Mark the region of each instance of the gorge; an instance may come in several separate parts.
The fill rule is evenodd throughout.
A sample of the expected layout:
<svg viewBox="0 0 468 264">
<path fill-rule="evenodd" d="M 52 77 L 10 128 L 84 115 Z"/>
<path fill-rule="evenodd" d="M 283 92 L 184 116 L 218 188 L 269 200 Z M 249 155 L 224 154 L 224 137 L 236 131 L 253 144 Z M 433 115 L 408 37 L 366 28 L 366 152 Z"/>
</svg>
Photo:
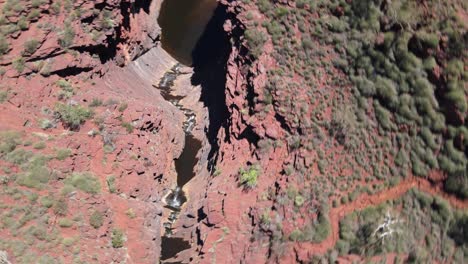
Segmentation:
<svg viewBox="0 0 468 264">
<path fill-rule="evenodd" d="M 468 221 L 467 134 L 467 5 L 461 0 L 436 1 L 384 0 L 341 1 L 285 0 L 23 0 L 0 0 L 0 263 L 142 263 L 466 263 L 467 242 L 465 232 Z"/>
</svg>

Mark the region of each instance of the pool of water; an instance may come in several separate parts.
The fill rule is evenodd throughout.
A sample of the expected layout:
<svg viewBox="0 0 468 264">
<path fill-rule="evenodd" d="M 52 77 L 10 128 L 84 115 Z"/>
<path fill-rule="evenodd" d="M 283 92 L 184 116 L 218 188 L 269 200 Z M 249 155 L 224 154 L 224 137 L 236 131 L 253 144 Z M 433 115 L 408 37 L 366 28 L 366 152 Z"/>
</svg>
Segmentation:
<svg viewBox="0 0 468 264">
<path fill-rule="evenodd" d="M 192 52 L 204 30 L 207 24 L 211 18 L 218 4 L 216 0 L 165 0 L 162 4 L 159 17 L 158 18 L 158 23 L 162 30 L 161 38 L 162 46 L 168 53 L 180 62 L 189 66 L 192 64 Z"/>
<path fill-rule="evenodd" d="M 161 257 L 161 261 L 166 260 L 176 256 L 180 251 L 190 248 L 190 244 L 186 241 L 185 241 L 181 238 L 172 238 L 164 236 L 163 238 L 162 236 L 162 244 L 166 246 L 162 246 Z"/>
</svg>

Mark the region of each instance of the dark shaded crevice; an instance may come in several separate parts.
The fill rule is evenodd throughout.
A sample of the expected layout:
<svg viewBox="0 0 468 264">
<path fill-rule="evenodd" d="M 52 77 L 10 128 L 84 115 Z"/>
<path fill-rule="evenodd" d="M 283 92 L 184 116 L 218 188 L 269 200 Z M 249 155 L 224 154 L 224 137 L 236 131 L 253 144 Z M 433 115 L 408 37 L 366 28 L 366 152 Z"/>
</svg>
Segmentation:
<svg viewBox="0 0 468 264">
<path fill-rule="evenodd" d="M 204 210 L 204 207 L 202 207 L 198 209 L 197 212 L 197 222 L 200 222 L 204 220 L 207 216 L 208 215 L 204 212 L 203 208 Z"/>
<path fill-rule="evenodd" d="M 285 117 L 281 116 L 280 114 L 276 113 L 275 115 L 275 119 L 279 122 L 282 129 L 286 131 L 290 134 L 292 134 L 291 128 L 289 126 L 286 121 Z"/>
<path fill-rule="evenodd" d="M 128 2 L 122 1 L 120 4 L 120 8 L 123 19 L 122 22 L 122 28 L 123 26 L 126 30 L 130 31 L 130 14 L 131 4 Z M 146 2 L 144 1 L 137 1 L 138 3 L 142 2 Z"/>
<path fill-rule="evenodd" d="M 246 78 L 248 81 L 249 79 L 248 84 L 246 88 L 247 92 L 246 98 L 249 106 L 249 113 L 250 115 L 254 115 L 255 113 L 255 98 L 259 95 L 254 92 L 254 86 L 251 82 L 250 80 L 252 80 L 254 76 L 253 77 L 253 73 L 249 71 L 249 72 Z"/>
<path fill-rule="evenodd" d="M 226 103 L 226 97 L 225 92 L 227 69 L 227 62 L 232 48 L 229 34 L 224 31 L 223 24 L 231 16 L 227 12 L 226 6 L 219 4 L 215 11 L 213 16 L 207 25 L 204 32 L 197 43 L 192 53 L 194 73 L 192 77 L 192 85 L 200 85 L 202 90 L 201 93 L 201 100 L 208 109 L 209 115 L 209 127 L 207 132 L 207 136 L 211 149 L 207 159 L 212 161 L 208 163 L 210 168 L 216 161 L 219 148 L 218 139 L 218 133 L 221 128 L 225 129 L 226 136 L 224 140 L 228 141 L 230 136 L 228 128 L 229 124 L 229 112 Z"/>
<path fill-rule="evenodd" d="M 63 78 L 70 76 L 76 76 L 80 74 L 85 72 L 89 72 L 93 70 L 93 68 L 91 67 L 80 67 L 72 66 L 74 67 L 70 67 L 52 72 L 49 74 L 53 75 L 57 75 Z"/>
<path fill-rule="evenodd" d="M 88 53 L 92 56 L 94 55 L 99 57 L 101 62 L 102 63 L 106 63 L 105 62 L 110 60 L 115 56 L 116 52 L 111 52 L 108 47 L 107 47 L 103 44 L 100 44 L 96 45 L 84 46 L 70 47 L 70 50 L 73 50 L 78 52 L 82 54 L 84 53 Z M 109 40 L 109 36 L 107 39 Z"/>
<path fill-rule="evenodd" d="M 253 127 L 249 125 L 242 131 L 243 132 L 239 135 L 239 139 L 247 139 L 249 143 L 253 144 L 256 146 L 258 146 L 258 141 L 260 140 L 260 136 L 254 132 Z"/>
<path fill-rule="evenodd" d="M 140 0 L 136 1 L 132 1 L 132 14 L 139 13 L 141 9 L 142 10 L 146 13 L 149 14 L 150 12 L 150 8 L 152 1 L 153 0 Z"/>
</svg>

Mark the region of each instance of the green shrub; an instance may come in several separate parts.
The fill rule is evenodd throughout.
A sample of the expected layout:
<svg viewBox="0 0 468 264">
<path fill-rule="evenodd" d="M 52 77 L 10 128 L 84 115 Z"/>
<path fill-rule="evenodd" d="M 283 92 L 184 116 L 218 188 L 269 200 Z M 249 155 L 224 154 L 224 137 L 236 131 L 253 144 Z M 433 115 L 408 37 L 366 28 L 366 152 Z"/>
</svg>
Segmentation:
<svg viewBox="0 0 468 264">
<path fill-rule="evenodd" d="M 328 217 L 325 213 L 320 213 L 318 219 L 318 224 L 314 225 L 315 232 L 312 238 L 312 242 L 318 243 L 324 241 L 329 235 L 331 231 L 331 226 Z"/>
<path fill-rule="evenodd" d="M 63 79 L 61 79 L 56 82 L 56 85 L 60 87 L 61 89 L 58 94 L 59 99 L 67 99 L 71 97 L 75 94 L 74 89 L 71 84 L 67 81 Z"/>
<path fill-rule="evenodd" d="M 111 243 L 112 241 L 112 246 L 115 248 L 119 248 L 123 247 L 124 243 L 124 235 L 122 230 L 114 228 L 112 232 Z"/>
<path fill-rule="evenodd" d="M 14 69 L 16 70 L 18 74 L 20 74 L 24 71 L 25 67 L 25 59 L 21 57 L 17 57 L 17 58 L 13 60 L 12 64 Z"/>
<path fill-rule="evenodd" d="M 303 196 L 299 195 L 298 195 L 296 196 L 295 197 L 294 202 L 295 206 L 300 207 L 304 204 L 305 200 Z"/>
<path fill-rule="evenodd" d="M 463 199 L 464 199 L 468 198 L 468 179 L 466 176 L 466 172 L 465 172 L 461 170 L 454 173 L 451 173 L 448 178 L 445 182 L 444 184 L 444 188 L 447 192 L 452 193 L 458 196 Z"/>
<path fill-rule="evenodd" d="M 47 208 L 50 208 L 54 205 L 54 201 L 53 197 L 49 196 L 45 196 L 41 197 L 40 201 L 41 205 Z"/>
<path fill-rule="evenodd" d="M 62 161 L 71 156 L 72 152 L 72 150 L 67 148 L 65 149 L 58 149 L 56 152 L 56 156 L 54 157 L 58 160 Z"/>
<path fill-rule="evenodd" d="M 53 206 L 53 210 L 56 215 L 63 216 L 67 215 L 68 211 L 68 203 L 65 197 L 61 197 L 57 200 L 56 200 Z"/>
<path fill-rule="evenodd" d="M 418 32 L 417 32 L 416 36 L 418 40 L 424 48 L 429 48 L 436 49 L 439 45 L 439 36 L 438 38 L 437 34 L 433 34 L 422 31 Z"/>
<path fill-rule="evenodd" d="M 462 89 L 458 89 L 448 92 L 449 93 L 445 94 L 445 98 L 451 102 L 451 104 L 455 105 L 458 110 L 462 113 L 466 113 L 468 109 L 467 98 L 466 100 L 465 91 Z"/>
<path fill-rule="evenodd" d="M 55 127 L 55 126 L 54 122 L 48 119 L 43 119 L 39 121 L 39 127 L 44 130 L 45 130 Z"/>
<path fill-rule="evenodd" d="M 296 229 L 292 231 L 289 236 L 289 240 L 294 241 L 302 241 L 304 239 L 304 235 L 302 231 L 298 229 Z"/>
<path fill-rule="evenodd" d="M 38 150 L 46 148 L 46 143 L 44 141 L 40 141 L 40 142 L 35 143 L 33 147 Z"/>
<path fill-rule="evenodd" d="M 241 169 L 239 173 L 240 173 L 240 182 L 244 187 L 249 189 L 254 188 L 257 184 L 257 182 L 259 174 L 259 169 L 254 166 L 248 166 L 250 167 L 246 169 L 248 170 Z"/>
<path fill-rule="evenodd" d="M 107 30 L 108 30 L 114 27 L 115 25 L 115 23 L 112 18 L 112 12 L 106 9 L 102 12 L 102 17 L 100 21 L 100 25 L 102 29 Z"/>
<path fill-rule="evenodd" d="M 11 152 L 16 149 L 17 146 L 21 144 L 21 135 L 16 131 L 0 131 L 0 156 L 7 154 Z"/>
<path fill-rule="evenodd" d="M 468 245 L 468 214 L 465 212 L 461 212 L 455 214 L 454 218 L 450 224 L 450 227 L 448 233 L 449 236 L 454 239 L 455 243 L 460 246 L 464 246 Z"/>
<path fill-rule="evenodd" d="M 29 27 L 29 22 L 26 17 L 22 15 L 18 20 L 17 25 L 18 28 L 24 31 L 28 29 Z"/>
<path fill-rule="evenodd" d="M 3 34 L 0 34 L 0 56 L 7 54 L 8 50 L 9 52 L 10 46 L 6 38 Z"/>
<path fill-rule="evenodd" d="M 20 165 L 24 164 L 30 160 L 33 156 L 34 154 L 30 151 L 29 151 L 22 149 L 15 149 L 6 155 L 5 160 L 12 163 L 16 165 Z"/>
<path fill-rule="evenodd" d="M 118 108 L 118 109 L 119 112 L 123 112 L 127 109 L 128 105 L 127 103 L 121 103 Z"/>
<path fill-rule="evenodd" d="M 110 193 L 114 193 L 116 192 L 115 179 L 116 181 L 115 176 L 108 176 L 106 179 L 107 185 Z"/>
<path fill-rule="evenodd" d="M 70 247 L 75 243 L 76 239 L 73 237 L 66 237 L 62 239 L 62 244 L 66 247 Z"/>
<path fill-rule="evenodd" d="M 249 48 L 251 54 L 256 58 L 258 58 L 263 52 L 263 47 L 267 39 L 266 35 L 263 32 L 256 29 L 249 29 L 245 31 L 245 37 L 247 41 L 247 44 Z"/>
<path fill-rule="evenodd" d="M 90 102 L 89 107 L 96 107 L 101 106 L 103 102 L 102 101 L 101 99 L 97 98 L 93 98 L 91 104 Z"/>
<path fill-rule="evenodd" d="M 65 126 L 75 130 L 79 128 L 80 125 L 88 119 L 92 117 L 93 114 L 92 111 L 86 108 L 82 107 L 78 105 L 77 106 L 61 104 L 58 104 L 55 109 L 55 111 L 59 114 L 60 118 L 64 125 Z"/>
<path fill-rule="evenodd" d="M 68 23 L 69 24 L 65 24 L 65 26 L 62 32 L 59 33 L 59 37 L 58 41 L 61 47 L 66 48 L 70 47 L 73 43 L 75 35 L 75 32 L 71 25 Z"/>
<path fill-rule="evenodd" d="M 49 181 L 51 174 L 50 170 L 46 166 L 46 158 L 41 156 L 35 156 L 29 160 L 29 162 L 23 172 L 17 175 L 16 181 L 19 185 L 37 189 L 42 189 Z"/>
<path fill-rule="evenodd" d="M 123 127 L 126 129 L 127 133 L 129 133 L 129 134 L 133 132 L 134 128 L 132 124 L 128 122 L 122 122 L 121 125 Z"/>
<path fill-rule="evenodd" d="M 95 176 L 88 172 L 83 172 L 85 173 L 74 173 L 66 179 L 64 180 L 65 184 L 68 184 L 80 190 L 90 194 L 96 194 L 100 192 L 101 188 L 101 186 L 98 178 L 95 177 Z"/>
<path fill-rule="evenodd" d="M 38 49 L 40 44 L 38 40 L 34 39 L 28 39 L 24 44 L 24 50 L 23 55 L 27 55 L 28 56 L 33 54 Z"/>
<path fill-rule="evenodd" d="M 89 221 L 90 225 L 96 229 L 100 228 L 103 224 L 103 215 L 102 213 L 98 211 L 94 211 L 90 216 Z"/>
<path fill-rule="evenodd" d="M 37 21 L 40 16 L 40 10 L 36 9 L 32 9 L 34 10 L 31 10 L 27 17 L 28 20 L 31 21 Z"/>
<path fill-rule="evenodd" d="M 265 14 L 269 12 L 272 8 L 273 6 L 270 1 L 271 0 L 260 0 L 257 2 L 257 6 L 258 6 L 260 11 Z"/>
<path fill-rule="evenodd" d="M 68 228 L 73 226 L 73 221 L 67 218 L 60 218 L 58 222 L 59 226 L 64 228 Z"/>
</svg>

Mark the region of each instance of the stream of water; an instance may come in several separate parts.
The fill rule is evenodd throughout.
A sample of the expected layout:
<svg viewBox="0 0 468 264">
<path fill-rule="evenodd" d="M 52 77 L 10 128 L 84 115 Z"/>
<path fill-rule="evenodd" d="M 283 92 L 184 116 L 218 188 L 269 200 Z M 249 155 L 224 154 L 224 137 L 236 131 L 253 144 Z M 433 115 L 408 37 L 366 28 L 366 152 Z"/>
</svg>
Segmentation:
<svg viewBox="0 0 468 264">
<path fill-rule="evenodd" d="M 174 257 L 181 251 L 190 248 L 190 244 L 181 238 L 171 237 L 172 233 L 172 225 L 177 220 L 181 207 L 188 199 L 182 189 L 183 186 L 195 176 L 194 168 L 198 161 L 197 154 L 201 147 L 201 142 L 193 136 L 191 132 L 195 125 L 195 113 L 190 109 L 186 109 L 180 104 L 180 100 L 184 98 L 183 96 L 174 95 L 172 92 L 172 87 L 176 79 L 180 74 L 179 68 L 182 67 L 178 64 L 165 74 L 161 80 L 158 86 L 164 99 L 172 103 L 184 113 L 186 118 L 183 124 L 183 129 L 185 133 L 185 141 L 184 148 L 179 158 L 175 160 L 175 167 L 177 174 L 177 185 L 165 199 L 166 207 L 171 211 L 166 223 L 162 223 L 165 229 L 165 233 L 162 239 L 161 245 L 162 249 L 161 256 L 161 261 Z"/>
<path fill-rule="evenodd" d="M 166 230 L 161 243 L 161 261 L 163 262 L 174 257 L 180 252 L 190 248 L 190 243 L 180 238 L 172 237 L 173 230 L 172 226 L 177 219 L 182 206 L 187 200 L 186 194 L 183 191 L 182 187 L 195 176 L 194 172 L 194 168 L 198 162 L 197 155 L 202 146 L 201 142 L 193 136 L 191 132 L 195 125 L 196 116 L 192 110 L 184 108 L 179 102 L 185 97 L 174 94 L 172 89 L 174 82 L 180 74 L 180 65 L 176 65 L 163 76 L 158 86 L 164 99 L 170 102 L 179 108 L 185 115 L 185 120 L 183 124 L 183 129 L 185 133 L 185 143 L 184 148 L 180 156 L 175 162 L 175 167 L 177 174 L 177 186 L 165 199 L 166 207 L 171 210 L 167 220 L 163 225 Z M 182 64 L 188 65 L 192 65 L 192 53 L 212 16 L 218 4 L 216 0 L 164 0 L 161 7 L 158 23 L 162 30 L 161 37 L 162 47 L 173 57 Z"/>
</svg>

